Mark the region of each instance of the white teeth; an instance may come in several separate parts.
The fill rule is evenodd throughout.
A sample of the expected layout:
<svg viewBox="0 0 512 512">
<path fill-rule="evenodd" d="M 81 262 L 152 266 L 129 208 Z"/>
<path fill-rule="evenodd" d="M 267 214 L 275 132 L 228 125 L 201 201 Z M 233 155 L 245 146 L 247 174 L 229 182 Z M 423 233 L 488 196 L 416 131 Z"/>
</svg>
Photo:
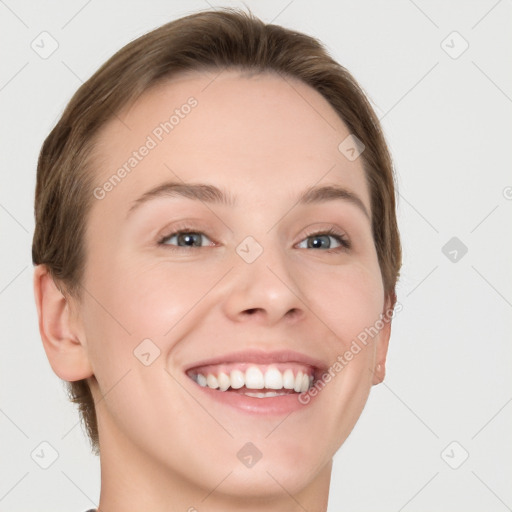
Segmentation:
<svg viewBox="0 0 512 512">
<path fill-rule="evenodd" d="M 295 379 L 294 391 L 298 393 L 300 393 L 301 392 L 303 376 L 303 372 L 301 371 L 299 371 L 296 376 Z"/>
<path fill-rule="evenodd" d="M 265 385 L 263 374 L 259 368 L 253 366 L 248 368 L 245 373 L 245 384 L 248 389 L 264 389 Z"/>
<path fill-rule="evenodd" d="M 207 384 L 209 388 L 214 389 L 218 388 L 219 386 L 217 378 L 213 375 L 212 374 L 208 374 L 207 379 Z"/>
<path fill-rule="evenodd" d="M 194 380 L 201 386 L 222 391 L 226 391 L 229 389 L 237 390 L 245 386 L 248 390 L 258 390 L 262 389 L 273 390 L 293 390 L 298 393 L 305 392 L 313 385 L 314 377 L 299 370 L 295 376 L 293 370 L 289 368 L 282 372 L 274 366 L 269 366 L 264 374 L 257 366 L 249 366 L 245 372 L 237 369 L 232 370 L 229 374 L 224 371 L 220 371 L 217 375 L 210 373 L 206 375 L 199 373 L 193 375 Z M 264 392 L 244 393 L 248 396 L 253 396 L 261 398 L 282 395 L 288 393 L 276 393 L 270 391 Z"/>
<path fill-rule="evenodd" d="M 221 372 L 218 377 L 219 388 L 222 392 L 223 391 L 227 390 L 230 386 L 231 382 L 229 376 L 225 373 Z"/>
<path fill-rule="evenodd" d="M 310 381 L 309 376 L 306 374 L 303 375 L 303 376 L 301 388 L 301 392 L 305 392 L 309 389 L 309 385 Z"/>
<path fill-rule="evenodd" d="M 277 368 L 271 367 L 265 372 L 264 382 L 265 388 L 270 389 L 282 389 L 283 385 L 283 377 L 280 371 Z"/>
<path fill-rule="evenodd" d="M 283 377 L 283 387 L 286 389 L 293 389 L 294 387 L 295 382 L 295 378 L 292 370 L 288 369 L 284 372 Z"/>
<path fill-rule="evenodd" d="M 245 378 L 243 373 L 239 370 L 232 370 L 230 374 L 231 387 L 234 389 L 239 389 L 245 385 Z"/>
</svg>

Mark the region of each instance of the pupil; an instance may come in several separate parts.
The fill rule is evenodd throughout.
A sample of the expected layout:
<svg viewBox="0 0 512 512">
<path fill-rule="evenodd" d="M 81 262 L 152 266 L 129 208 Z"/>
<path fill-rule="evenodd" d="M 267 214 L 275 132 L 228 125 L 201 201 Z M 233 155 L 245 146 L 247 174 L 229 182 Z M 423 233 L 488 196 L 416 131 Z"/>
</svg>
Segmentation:
<svg viewBox="0 0 512 512">
<path fill-rule="evenodd" d="M 324 246 L 330 247 L 329 240 L 328 236 L 325 235 L 321 236 L 317 236 L 311 240 L 313 241 L 309 243 L 309 247 L 313 247 L 315 248 Z"/>
<path fill-rule="evenodd" d="M 180 235 L 181 241 L 182 241 L 186 244 L 184 245 L 192 246 L 194 245 L 194 241 L 197 241 L 194 237 L 198 237 L 198 234 L 182 234 Z M 198 241 L 199 242 L 195 245 L 200 245 L 200 241 Z"/>
</svg>

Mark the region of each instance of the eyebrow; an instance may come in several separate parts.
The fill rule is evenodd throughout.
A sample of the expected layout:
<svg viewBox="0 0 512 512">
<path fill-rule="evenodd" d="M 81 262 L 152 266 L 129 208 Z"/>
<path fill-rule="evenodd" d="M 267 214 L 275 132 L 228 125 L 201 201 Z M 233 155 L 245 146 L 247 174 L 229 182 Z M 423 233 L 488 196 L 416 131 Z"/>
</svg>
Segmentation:
<svg viewBox="0 0 512 512">
<path fill-rule="evenodd" d="M 229 206 L 237 206 L 236 198 L 227 192 L 213 185 L 198 183 L 192 183 L 165 182 L 147 191 L 134 201 L 128 211 L 127 217 L 142 205 L 153 199 L 164 197 L 183 197 L 211 204 L 221 204 Z M 297 199 L 296 204 L 301 205 L 322 203 L 334 200 L 342 200 L 350 203 L 354 205 L 363 212 L 368 219 L 370 219 L 369 213 L 365 205 L 358 195 L 344 188 L 337 185 L 324 185 L 326 186 L 314 187 L 305 190 Z"/>
</svg>

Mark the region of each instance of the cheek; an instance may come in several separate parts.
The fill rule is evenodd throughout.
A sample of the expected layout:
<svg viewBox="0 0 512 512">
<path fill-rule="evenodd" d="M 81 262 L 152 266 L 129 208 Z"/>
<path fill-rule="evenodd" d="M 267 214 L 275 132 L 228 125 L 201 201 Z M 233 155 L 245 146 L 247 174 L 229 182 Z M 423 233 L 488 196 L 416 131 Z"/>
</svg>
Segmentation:
<svg viewBox="0 0 512 512">
<path fill-rule="evenodd" d="M 90 265 L 91 273 L 87 282 L 93 296 L 98 298 L 92 306 L 97 321 L 103 326 L 124 336 L 128 335 L 133 339 L 164 336 L 181 318 L 185 316 L 208 291 L 218 278 L 219 268 L 209 270 L 200 263 L 170 263 L 160 260 L 149 263 L 142 258 L 132 258 L 118 254 L 111 257 L 105 254 L 103 260 Z"/>
<path fill-rule="evenodd" d="M 181 323 L 186 324 L 203 309 L 209 292 L 224 272 L 218 265 L 201 262 L 181 263 L 160 262 L 145 264 L 130 269 L 130 279 L 119 287 L 118 303 L 122 305 L 123 314 L 132 327 L 133 332 L 138 336 L 153 336 L 163 339 L 171 332 L 175 333 L 181 329 Z"/>
<path fill-rule="evenodd" d="M 312 310 L 321 322 L 323 322 L 336 337 L 338 351 L 344 350 L 360 333 L 374 325 L 379 318 L 384 306 L 384 294 L 379 265 L 360 265 L 355 263 L 335 268 L 331 267 L 324 272 L 317 270 L 314 275 L 302 278 L 302 289 Z"/>
<path fill-rule="evenodd" d="M 209 265 L 194 263 L 171 264 L 164 262 L 150 263 L 135 259 L 129 260 L 116 255 L 116 259 L 95 267 L 85 286 L 90 292 L 83 311 L 93 370 L 104 391 L 111 388 L 127 371 L 135 370 L 131 377 L 147 368 L 137 358 L 138 354 L 150 352 L 150 357 L 159 357 L 151 367 L 174 366 L 174 359 L 179 359 L 179 340 L 186 337 L 187 333 L 194 329 L 215 305 L 207 299 L 208 293 L 223 274 L 215 264 Z M 166 363 L 166 357 L 169 353 L 173 355 L 173 361 Z"/>
</svg>

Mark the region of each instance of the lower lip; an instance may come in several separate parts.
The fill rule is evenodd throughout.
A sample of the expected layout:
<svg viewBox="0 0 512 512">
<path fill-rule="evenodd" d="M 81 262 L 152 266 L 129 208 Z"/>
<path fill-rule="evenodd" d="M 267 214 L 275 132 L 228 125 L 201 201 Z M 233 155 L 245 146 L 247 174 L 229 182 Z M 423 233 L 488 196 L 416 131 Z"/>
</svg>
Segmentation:
<svg viewBox="0 0 512 512">
<path fill-rule="evenodd" d="M 314 398 L 306 393 L 296 393 L 264 398 L 251 397 L 240 393 L 227 391 L 225 392 L 215 390 L 208 387 L 203 387 L 192 381 L 196 387 L 203 391 L 207 396 L 216 401 L 222 403 L 249 414 L 272 415 L 278 416 L 287 414 L 307 407 L 313 402 Z M 302 394 L 304 404 L 298 401 Z M 265 390 L 254 390 L 254 392 L 262 392 Z"/>
</svg>

